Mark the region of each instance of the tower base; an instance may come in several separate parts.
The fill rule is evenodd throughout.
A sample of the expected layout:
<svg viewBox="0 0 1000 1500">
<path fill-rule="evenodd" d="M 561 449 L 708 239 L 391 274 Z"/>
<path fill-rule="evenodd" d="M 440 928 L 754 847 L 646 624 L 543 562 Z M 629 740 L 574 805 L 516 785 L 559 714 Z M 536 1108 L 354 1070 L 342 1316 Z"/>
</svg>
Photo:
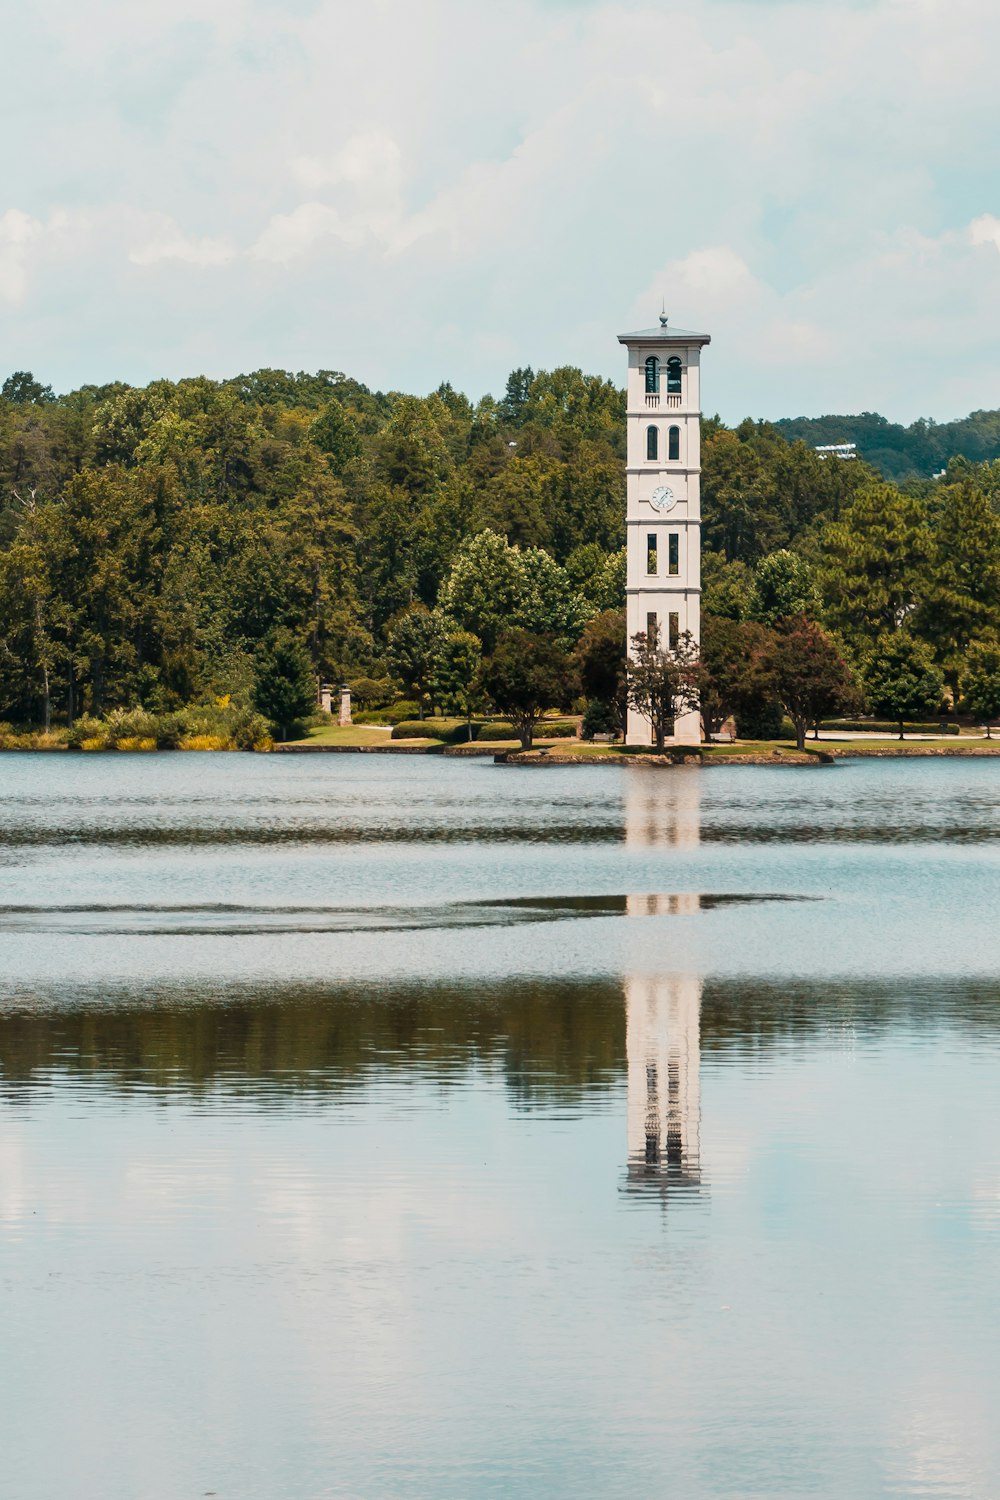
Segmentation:
<svg viewBox="0 0 1000 1500">
<path fill-rule="evenodd" d="M 699 711 L 695 710 L 678 716 L 675 720 L 673 734 L 665 738 L 664 745 L 671 747 L 690 747 L 699 748 L 702 742 L 701 717 Z M 629 710 L 626 728 L 626 744 L 630 746 L 643 747 L 654 745 L 654 738 L 649 722 L 633 710 Z"/>
</svg>

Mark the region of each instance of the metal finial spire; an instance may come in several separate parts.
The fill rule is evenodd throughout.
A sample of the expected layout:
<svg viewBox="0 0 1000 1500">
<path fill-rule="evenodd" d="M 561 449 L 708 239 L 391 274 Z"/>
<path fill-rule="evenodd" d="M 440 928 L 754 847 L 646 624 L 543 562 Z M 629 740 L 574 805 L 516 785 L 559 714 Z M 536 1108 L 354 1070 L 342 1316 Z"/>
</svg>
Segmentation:
<svg viewBox="0 0 1000 1500">
<path fill-rule="evenodd" d="M 665 296 L 661 300 L 661 312 L 659 321 L 661 326 L 662 327 L 666 328 L 668 324 L 668 317 L 665 306 Z"/>
</svg>

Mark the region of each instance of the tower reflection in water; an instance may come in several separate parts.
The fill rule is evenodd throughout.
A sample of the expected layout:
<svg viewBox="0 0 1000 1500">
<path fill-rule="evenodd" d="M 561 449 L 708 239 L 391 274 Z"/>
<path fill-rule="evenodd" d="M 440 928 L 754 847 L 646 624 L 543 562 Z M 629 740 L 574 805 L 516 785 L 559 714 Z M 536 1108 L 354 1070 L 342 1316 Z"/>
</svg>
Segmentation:
<svg viewBox="0 0 1000 1500">
<path fill-rule="evenodd" d="M 648 964 L 636 963 L 636 972 L 625 977 L 628 1159 L 627 1185 L 630 1190 L 660 1192 L 700 1188 L 700 1043 L 701 977 L 691 973 L 650 974 Z M 686 768 L 660 772 L 651 768 L 631 773 L 626 796 L 626 846 L 637 851 L 663 846 L 679 850 L 697 847 L 700 841 L 700 772 Z M 695 914 L 701 909 L 698 893 L 630 894 L 626 908 L 628 918 Z M 644 943 L 641 922 L 630 935 L 637 952 Z"/>
</svg>

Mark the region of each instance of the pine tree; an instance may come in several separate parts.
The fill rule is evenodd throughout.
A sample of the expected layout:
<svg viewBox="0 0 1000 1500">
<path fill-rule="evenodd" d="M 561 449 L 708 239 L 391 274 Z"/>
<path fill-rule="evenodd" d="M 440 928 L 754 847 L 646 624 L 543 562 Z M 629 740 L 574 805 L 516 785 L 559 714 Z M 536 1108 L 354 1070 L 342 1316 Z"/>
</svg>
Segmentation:
<svg viewBox="0 0 1000 1500">
<path fill-rule="evenodd" d="M 280 630 L 273 633 L 258 650 L 255 662 L 254 708 L 274 725 L 278 738 L 283 741 L 306 719 L 316 706 L 316 683 L 307 649 L 291 631 Z"/>
</svg>

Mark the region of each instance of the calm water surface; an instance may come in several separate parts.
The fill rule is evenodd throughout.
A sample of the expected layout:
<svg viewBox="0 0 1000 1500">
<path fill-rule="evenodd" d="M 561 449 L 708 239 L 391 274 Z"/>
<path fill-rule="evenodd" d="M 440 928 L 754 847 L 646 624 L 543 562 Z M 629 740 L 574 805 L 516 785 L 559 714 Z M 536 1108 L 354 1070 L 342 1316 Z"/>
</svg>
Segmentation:
<svg viewBox="0 0 1000 1500">
<path fill-rule="evenodd" d="M 866 762 L 818 770 L 552 768 L 531 772 L 436 758 L 199 756 L 0 756 L 0 760 L 0 1495 L 18 1500 L 167 1500 L 211 1494 L 236 1500 L 521 1497 L 983 1497 L 1000 1495 L 1000 922 L 1000 763 Z"/>
</svg>

